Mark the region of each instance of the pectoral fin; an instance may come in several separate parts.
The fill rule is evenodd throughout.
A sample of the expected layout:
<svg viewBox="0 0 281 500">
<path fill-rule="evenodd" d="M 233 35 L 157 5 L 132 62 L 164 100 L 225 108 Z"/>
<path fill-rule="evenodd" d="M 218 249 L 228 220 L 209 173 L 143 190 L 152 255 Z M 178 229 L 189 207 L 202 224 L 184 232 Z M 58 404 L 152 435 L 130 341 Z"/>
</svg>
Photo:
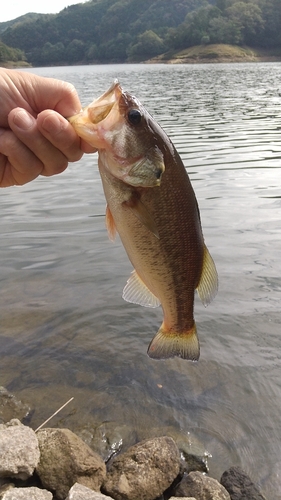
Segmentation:
<svg viewBox="0 0 281 500">
<path fill-rule="evenodd" d="M 131 275 L 126 284 L 123 291 L 123 296 L 122 294 L 123 299 L 129 302 L 141 305 L 146 307 L 150 307 L 154 308 L 159 306 L 160 302 L 158 298 L 150 291 L 138 275 L 136 271 L 134 270 Z"/>
<path fill-rule="evenodd" d="M 108 233 L 109 239 L 112 241 L 114 241 L 116 236 L 117 231 L 113 217 L 108 205 L 107 204 L 106 211 L 106 226 Z"/>
<path fill-rule="evenodd" d="M 204 249 L 203 266 L 200 281 L 197 287 L 197 291 L 201 301 L 205 307 L 212 301 L 216 294 L 218 289 L 218 277 L 215 265 L 213 260 L 205 244 Z"/>
<path fill-rule="evenodd" d="M 132 196 L 129 201 L 124 202 L 124 206 L 125 204 L 134 214 L 147 229 L 151 232 L 159 239 L 159 233 L 155 222 L 153 218 L 147 209 L 138 196 Z"/>
</svg>

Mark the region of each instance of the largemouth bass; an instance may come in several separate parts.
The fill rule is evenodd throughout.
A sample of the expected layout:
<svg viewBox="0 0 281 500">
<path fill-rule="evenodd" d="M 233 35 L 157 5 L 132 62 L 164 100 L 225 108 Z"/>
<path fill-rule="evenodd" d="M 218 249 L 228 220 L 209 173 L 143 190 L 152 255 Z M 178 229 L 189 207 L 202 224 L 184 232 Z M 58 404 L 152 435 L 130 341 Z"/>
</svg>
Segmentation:
<svg viewBox="0 0 281 500">
<path fill-rule="evenodd" d="M 123 291 L 123 298 L 127 301 L 150 307 L 155 307 L 161 304 L 163 311 L 163 322 L 159 330 L 149 345 L 148 354 L 151 358 L 159 359 L 177 356 L 185 359 L 198 360 L 200 351 L 194 318 L 194 293 L 196 289 L 205 307 L 217 293 L 218 281 L 215 265 L 204 242 L 196 198 L 185 168 L 180 157 L 171 141 L 162 129 L 136 98 L 122 89 L 116 80 L 109 90 L 78 114 L 68 119 L 79 136 L 98 150 L 99 157 L 98 164 L 107 203 L 106 214 L 106 224 L 111 240 L 118 233 L 134 269 Z"/>
</svg>

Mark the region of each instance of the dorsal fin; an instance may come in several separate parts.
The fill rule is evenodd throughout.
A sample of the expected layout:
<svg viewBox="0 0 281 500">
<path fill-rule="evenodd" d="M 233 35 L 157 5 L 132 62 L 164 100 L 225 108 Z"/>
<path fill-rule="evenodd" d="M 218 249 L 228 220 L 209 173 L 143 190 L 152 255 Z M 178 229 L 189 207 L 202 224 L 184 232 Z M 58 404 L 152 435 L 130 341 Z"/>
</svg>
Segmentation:
<svg viewBox="0 0 281 500">
<path fill-rule="evenodd" d="M 197 287 L 197 291 L 201 301 L 205 307 L 213 300 L 217 292 L 218 288 L 218 277 L 215 265 L 213 260 L 205 244 L 204 249 L 203 264 L 202 271 L 199 283 Z"/>
</svg>

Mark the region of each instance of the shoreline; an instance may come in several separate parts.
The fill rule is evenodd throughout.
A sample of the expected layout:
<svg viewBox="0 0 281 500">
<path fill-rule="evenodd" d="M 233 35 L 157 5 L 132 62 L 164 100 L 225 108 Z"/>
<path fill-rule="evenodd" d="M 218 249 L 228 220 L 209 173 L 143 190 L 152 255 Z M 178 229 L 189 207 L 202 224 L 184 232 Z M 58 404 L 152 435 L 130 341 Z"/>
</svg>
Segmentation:
<svg viewBox="0 0 281 500">
<path fill-rule="evenodd" d="M 218 500 L 266 500 L 261 491 L 241 467 L 236 465 L 232 466 L 223 472 L 219 480 L 210 476 L 206 453 L 202 456 L 192 454 L 190 450 L 186 451 L 179 441 L 168 434 L 148 438 L 125 447 L 122 438 L 119 448 L 114 447 L 108 457 L 103 456 L 97 446 L 90 446 L 77 434 L 65 427 L 44 427 L 48 422 L 72 400 L 71 399 L 35 430 L 22 423 L 31 413 L 30 407 L 16 398 L 3 387 L 0 388 L 0 500 L 7 500 L 63 500 L 124 500 L 172 500 L 176 497 L 190 497 L 200 500 L 211 498 Z"/>
<path fill-rule="evenodd" d="M 255 63 L 268 62 L 281 62 L 281 48 L 279 50 L 262 49 L 256 48 L 235 46 L 223 44 L 211 44 L 209 45 L 202 45 L 194 46 L 178 51 L 170 51 L 152 58 L 140 60 L 122 61 L 111 60 L 106 62 L 102 61 L 94 60 L 90 62 L 82 61 L 72 65 L 63 61 L 58 64 L 53 64 L 54 67 L 63 66 L 99 65 L 122 64 L 205 64 L 212 63 L 216 64 L 225 63 L 240 63 L 251 62 Z M 12 69 L 30 68 L 35 67 L 26 61 L 19 61 L 17 62 L 7 61 L 1 63 L 1 67 Z"/>
<path fill-rule="evenodd" d="M 169 52 L 150 59 L 143 62 L 150 63 L 181 64 L 183 64 L 227 63 L 264 62 L 281 62 L 281 49 L 279 54 L 275 51 L 260 49 L 256 49 L 248 47 L 242 47 L 223 44 L 212 44 L 208 45 L 201 45 L 195 46 L 179 51 Z"/>
</svg>

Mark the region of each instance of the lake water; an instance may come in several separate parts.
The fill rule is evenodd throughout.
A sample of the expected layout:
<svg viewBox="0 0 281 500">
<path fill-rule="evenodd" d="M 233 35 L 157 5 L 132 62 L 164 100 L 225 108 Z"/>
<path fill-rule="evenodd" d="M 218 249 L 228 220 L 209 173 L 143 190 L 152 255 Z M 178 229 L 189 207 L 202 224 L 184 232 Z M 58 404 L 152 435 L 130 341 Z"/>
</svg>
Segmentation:
<svg viewBox="0 0 281 500">
<path fill-rule="evenodd" d="M 125 446 L 143 438 L 168 433 L 182 434 L 192 450 L 206 450 L 213 456 L 208 460 L 211 476 L 218 478 L 230 465 L 240 465 L 259 484 L 269 500 L 281 499 L 281 327 L 281 224 L 281 63 L 250 64 L 164 65 L 119 65 L 33 69 L 37 74 L 69 80 L 77 87 L 84 106 L 106 90 L 114 78 L 118 78 L 124 88 L 137 96 L 171 137 L 183 159 L 198 199 L 206 242 L 216 263 L 220 283 L 218 296 L 206 310 L 196 298 L 195 315 L 201 347 L 201 356 L 198 364 L 178 359 L 155 361 L 146 356 L 147 347 L 162 321 L 161 309 L 148 309 L 124 302 L 121 297 L 123 287 L 131 271 L 131 266 L 119 240 L 110 243 L 105 228 L 105 202 L 97 167 L 97 155 L 86 155 L 61 175 L 50 178 L 40 178 L 25 186 L 1 190 L 0 333 L 0 383 L 35 409 L 30 424 L 34 429 L 70 398 L 75 400 L 50 425 L 68 426 L 90 442 L 97 429 L 105 441 L 107 432 L 122 438 Z"/>
</svg>

